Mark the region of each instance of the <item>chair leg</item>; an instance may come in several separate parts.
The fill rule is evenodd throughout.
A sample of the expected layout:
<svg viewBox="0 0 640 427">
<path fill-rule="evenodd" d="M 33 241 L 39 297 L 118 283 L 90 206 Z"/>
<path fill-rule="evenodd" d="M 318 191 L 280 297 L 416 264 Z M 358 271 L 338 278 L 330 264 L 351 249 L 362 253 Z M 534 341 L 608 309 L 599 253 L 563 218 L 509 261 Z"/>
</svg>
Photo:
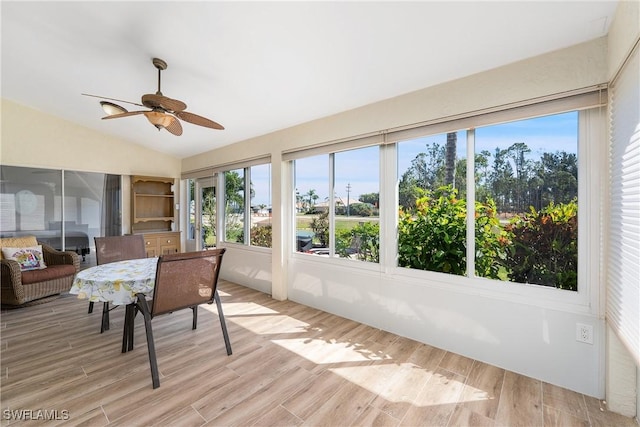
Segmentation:
<svg viewBox="0 0 640 427">
<path fill-rule="evenodd" d="M 160 385 L 156 355 L 151 324 L 151 315 L 144 294 L 137 294 L 138 305 L 144 316 L 146 333 L 148 350 L 151 372 L 153 387 L 154 389 L 159 387 Z"/>
<path fill-rule="evenodd" d="M 109 303 L 105 301 L 103 305 L 102 318 L 101 331 L 99 332 L 103 333 L 105 331 L 110 329 L 109 308 Z"/>
<path fill-rule="evenodd" d="M 94 306 L 94 302 L 89 302 L 88 313 L 89 314 L 91 314 L 93 311 Z"/>
<path fill-rule="evenodd" d="M 194 331 L 197 327 L 198 310 L 198 306 L 193 306 L 192 308 L 191 306 L 193 313 L 193 319 L 192 328 Z"/>
<path fill-rule="evenodd" d="M 125 315 L 123 332 L 122 349 L 122 354 L 133 349 L 133 337 L 134 333 L 136 308 L 135 303 L 126 305 L 125 310 Z"/>
<path fill-rule="evenodd" d="M 214 296 L 214 297 L 219 315 L 222 330 L 226 348 L 227 354 L 230 355 L 232 354 L 232 351 L 224 316 L 220 299 L 217 289 Z"/>
</svg>

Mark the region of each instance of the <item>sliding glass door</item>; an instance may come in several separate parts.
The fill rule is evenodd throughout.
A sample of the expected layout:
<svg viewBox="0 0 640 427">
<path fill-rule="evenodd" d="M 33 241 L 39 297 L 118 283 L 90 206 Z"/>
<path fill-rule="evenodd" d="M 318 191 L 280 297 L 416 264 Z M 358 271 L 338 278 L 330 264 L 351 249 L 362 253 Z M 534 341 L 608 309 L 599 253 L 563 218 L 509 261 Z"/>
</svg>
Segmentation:
<svg viewBox="0 0 640 427">
<path fill-rule="evenodd" d="M 188 192 L 189 226 L 186 241 L 186 251 L 196 251 L 208 248 L 215 247 L 217 243 L 216 216 L 216 189 L 214 176 L 205 178 L 193 179 L 188 179 Z"/>
<path fill-rule="evenodd" d="M 41 242 L 60 250 L 73 250 L 81 256 L 83 267 L 95 264 L 94 236 L 122 235 L 121 192 L 121 176 L 97 173 L 8 166 L 1 166 L 0 171 L 0 237 L 7 237 L 33 235 Z"/>
</svg>

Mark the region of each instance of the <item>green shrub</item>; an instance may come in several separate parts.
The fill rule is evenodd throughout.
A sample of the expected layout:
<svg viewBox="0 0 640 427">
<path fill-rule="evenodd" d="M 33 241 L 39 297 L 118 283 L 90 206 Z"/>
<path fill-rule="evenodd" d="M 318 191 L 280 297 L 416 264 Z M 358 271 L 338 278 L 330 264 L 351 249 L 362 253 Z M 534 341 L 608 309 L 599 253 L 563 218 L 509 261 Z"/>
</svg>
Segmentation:
<svg viewBox="0 0 640 427">
<path fill-rule="evenodd" d="M 502 262 L 506 256 L 506 252 L 504 247 L 507 241 L 506 233 L 500 223 L 497 213 L 496 205 L 493 199 L 488 198 L 485 203 L 475 202 L 475 274 L 480 277 L 503 280 L 507 280 L 507 274 Z"/>
<path fill-rule="evenodd" d="M 398 266 L 461 275 L 466 275 L 466 201 L 457 197 L 458 191 L 448 186 L 443 186 L 434 191 L 424 190 L 424 195 L 416 200 L 414 211 L 400 211 L 398 229 Z M 476 275 L 487 278 L 499 279 L 504 270 L 499 260 L 505 257 L 503 248 L 504 232 L 500 226 L 495 204 L 490 198 L 486 203 L 476 202 L 475 206 L 476 214 L 475 244 L 476 254 L 475 261 Z"/>
<path fill-rule="evenodd" d="M 372 262 L 379 262 L 379 223 L 375 222 L 363 222 L 349 230 L 344 230 L 338 233 L 336 237 L 336 253 L 341 257 L 349 258 L 354 255 L 358 260 Z"/>
<path fill-rule="evenodd" d="M 254 226 L 251 228 L 250 233 L 251 240 L 250 244 L 253 246 L 257 246 L 271 248 L 272 246 L 272 224 L 265 224 L 267 225 Z"/>
<path fill-rule="evenodd" d="M 464 200 L 456 199 L 457 191 L 447 187 L 441 187 L 434 192 L 427 190 L 415 202 L 415 208 L 413 212 L 400 210 L 398 228 L 398 265 L 402 267 L 464 275 L 466 270 L 466 204 Z"/>
<path fill-rule="evenodd" d="M 319 242 L 322 247 L 328 247 L 329 243 L 329 220 L 328 211 L 321 212 L 317 217 L 312 219 L 310 226 L 315 235 L 315 237 Z"/>
<path fill-rule="evenodd" d="M 511 281 L 522 283 L 531 283 L 577 291 L 577 263 L 578 259 L 577 236 L 577 200 L 564 204 L 556 204 L 552 203 L 538 212 L 532 207 L 530 213 L 514 218 L 505 228 L 510 241 L 505 245 L 507 249 L 503 263 L 510 272 L 509 277 Z"/>
</svg>

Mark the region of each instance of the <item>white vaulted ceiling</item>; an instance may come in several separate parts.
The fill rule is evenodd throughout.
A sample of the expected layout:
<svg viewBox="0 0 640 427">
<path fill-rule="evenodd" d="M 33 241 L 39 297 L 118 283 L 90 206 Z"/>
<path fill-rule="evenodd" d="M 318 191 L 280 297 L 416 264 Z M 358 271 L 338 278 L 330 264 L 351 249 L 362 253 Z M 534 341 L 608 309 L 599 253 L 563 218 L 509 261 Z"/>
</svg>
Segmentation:
<svg viewBox="0 0 640 427">
<path fill-rule="evenodd" d="M 617 1 L 544 1 L 296 2 L 139 1 L 135 2 L 23 2 L 1 1 L 2 97 L 99 131 L 182 158 L 267 133 L 604 36 L 617 6 Z M 220 132 L 183 122 L 184 134 L 178 137 L 155 129 L 142 115 L 105 121 L 97 99 L 80 95 L 87 93 L 139 103 L 143 94 L 157 91 L 157 71 L 150 60 L 156 56 L 169 63 L 162 75 L 162 94 L 186 102 L 188 111 L 216 120 L 227 128 Z M 120 102 L 128 110 L 142 109 Z"/>
</svg>

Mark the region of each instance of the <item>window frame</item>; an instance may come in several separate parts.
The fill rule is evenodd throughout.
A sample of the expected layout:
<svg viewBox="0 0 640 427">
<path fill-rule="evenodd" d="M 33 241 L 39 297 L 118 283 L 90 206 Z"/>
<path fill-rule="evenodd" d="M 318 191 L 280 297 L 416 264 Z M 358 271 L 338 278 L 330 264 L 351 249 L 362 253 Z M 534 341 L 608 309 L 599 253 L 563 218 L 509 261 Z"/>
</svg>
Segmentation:
<svg viewBox="0 0 640 427">
<path fill-rule="evenodd" d="M 346 266 L 388 274 L 417 285 L 456 291 L 467 294 L 471 293 L 505 300 L 581 314 L 599 313 L 603 312 L 604 291 L 598 285 L 602 278 L 601 255 L 603 197 L 606 186 L 606 125 L 605 127 L 607 94 L 603 87 L 596 87 L 576 94 L 562 95 L 514 106 L 505 106 L 492 111 L 469 114 L 459 118 L 378 133 L 378 138 L 382 133 L 382 142 L 376 142 L 374 136 L 360 138 L 339 142 L 328 143 L 323 147 L 316 146 L 310 149 L 283 153 L 283 160 L 291 160 L 321 153 L 327 154 L 370 145 L 380 145 L 380 260 L 378 264 L 332 257 L 315 257 L 296 252 L 295 241 L 295 203 L 290 203 L 292 218 L 291 225 L 291 246 L 290 255 L 293 259 L 339 266 Z M 568 291 L 540 285 L 506 282 L 479 277 L 457 276 L 444 273 L 409 269 L 397 266 L 398 183 L 397 172 L 397 144 L 403 140 L 451 131 L 470 130 L 477 127 L 562 113 L 578 110 L 578 291 Z M 289 162 L 291 170 L 291 198 L 295 201 L 294 163 Z M 474 159 L 473 140 L 467 146 L 467 158 Z M 467 186 L 474 182 L 472 168 L 467 168 Z M 473 227 L 467 227 L 467 233 L 473 235 Z M 475 266 L 467 262 L 468 271 Z M 471 221 L 474 215 L 468 215 L 467 221 Z M 468 138 L 475 138 L 472 131 Z"/>
</svg>

